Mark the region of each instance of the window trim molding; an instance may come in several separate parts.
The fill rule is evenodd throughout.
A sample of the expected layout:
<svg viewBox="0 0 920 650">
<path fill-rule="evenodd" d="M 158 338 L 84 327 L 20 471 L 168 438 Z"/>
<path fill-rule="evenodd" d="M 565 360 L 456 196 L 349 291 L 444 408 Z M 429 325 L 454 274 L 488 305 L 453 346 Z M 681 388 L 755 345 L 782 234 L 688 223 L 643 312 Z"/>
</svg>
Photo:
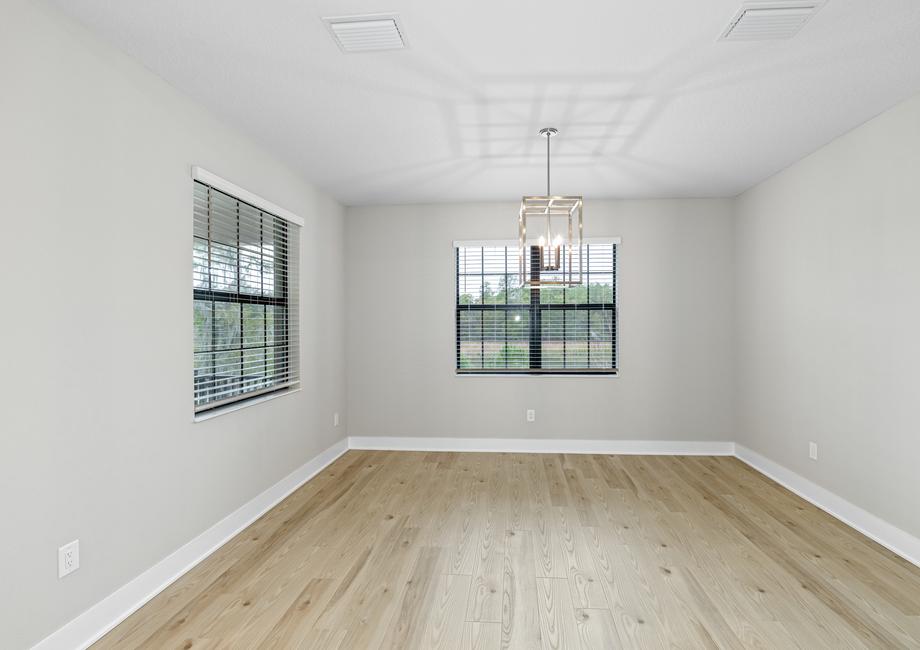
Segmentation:
<svg viewBox="0 0 920 650">
<path fill-rule="evenodd" d="M 512 377 L 520 379 L 530 377 L 538 377 L 543 378 L 547 377 L 563 379 L 580 378 L 595 378 L 600 377 L 613 378 L 620 377 L 620 369 L 611 370 L 605 368 L 603 372 L 575 372 L 571 371 L 557 372 L 534 372 L 527 369 L 522 369 L 514 371 L 496 372 L 492 369 L 480 371 L 460 371 L 456 368 L 453 373 L 455 377 L 486 377 L 490 378 L 505 377 Z"/>
<path fill-rule="evenodd" d="M 613 314 L 615 339 L 613 352 L 617 367 L 611 368 L 575 370 L 563 368 L 553 369 L 518 368 L 502 370 L 492 368 L 461 370 L 454 360 L 453 377 L 553 377 L 558 378 L 619 377 L 621 372 L 619 327 L 620 321 L 619 289 L 621 261 L 620 252 L 622 237 L 594 237 L 583 239 L 583 245 L 614 245 L 617 251 L 616 267 L 613 274 L 614 290 Z M 453 240 L 451 249 L 453 254 L 455 294 L 455 328 L 458 321 L 457 296 L 458 280 L 456 266 L 457 249 L 463 247 L 488 247 L 503 246 L 516 249 L 519 245 L 519 240 L 501 239 L 486 239 L 484 240 Z M 484 305 L 476 311 L 486 311 L 488 307 L 495 307 L 513 309 L 515 305 Z M 456 328 L 453 338 L 456 345 L 458 334 Z M 554 309 L 564 310 L 573 308 L 561 306 Z M 579 307 L 587 310 L 587 305 Z"/>
<path fill-rule="evenodd" d="M 193 165 L 190 170 L 193 183 L 197 182 L 221 192 L 258 210 L 280 218 L 294 226 L 302 228 L 305 222 L 301 217 L 197 165 Z M 236 396 L 221 401 L 210 408 L 198 409 L 192 399 L 192 422 L 197 423 L 290 394 L 300 392 L 302 388 L 300 376 L 286 383 L 250 393 Z M 280 301 L 253 298 L 252 302 L 258 304 L 275 304 Z M 300 321 L 298 317 L 298 341 L 300 338 Z M 196 291 L 193 279 L 193 302 Z M 193 373 L 194 375 L 194 353 L 193 356 Z M 208 293 L 215 294 L 210 289 Z"/>
<path fill-rule="evenodd" d="M 191 175 L 193 180 L 203 183 L 235 198 L 249 204 L 262 211 L 271 213 L 302 228 L 305 224 L 305 220 L 293 213 L 195 164 L 191 169 Z"/>
<path fill-rule="evenodd" d="M 520 245 L 518 239 L 487 239 L 485 240 L 454 240 L 452 244 L 453 249 L 460 247 L 489 247 L 502 246 L 516 248 Z M 587 238 L 582 239 L 584 245 L 594 244 L 595 245 L 622 245 L 621 237 L 597 237 Z"/>
<path fill-rule="evenodd" d="M 254 405 L 262 403 L 287 395 L 302 391 L 299 381 L 286 387 L 270 392 L 256 395 L 244 400 L 223 404 L 211 409 L 194 413 L 192 420 L 193 423 L 206 421 L 222 415 L 237 411 Z"/>
</svg>

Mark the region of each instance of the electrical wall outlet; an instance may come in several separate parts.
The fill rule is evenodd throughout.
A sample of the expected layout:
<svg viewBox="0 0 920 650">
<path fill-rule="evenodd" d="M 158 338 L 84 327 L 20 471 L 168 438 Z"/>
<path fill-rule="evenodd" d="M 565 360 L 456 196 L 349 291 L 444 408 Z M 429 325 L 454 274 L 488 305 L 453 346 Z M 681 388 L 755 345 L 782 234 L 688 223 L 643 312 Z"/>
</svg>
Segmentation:
<svg viewBox="0 0 920 650">
<path fill-rule="evenodd" d="M 534 422 L 535 420 L 535 410 L 533 409 L 527 409 L 526 412 L 526 418 L 527 422 Z"/>
<path fill-rule="evenodd" d="M 58 548 L 58 569 L 59 579 L 75 571 L 79 568 L 79 540 L 75 540 L 65 545 Z"/>
<path fill-rule="evenodd" d="M 335 411 L 333 421 L 334 419 L 334 426 L 337 427 L 340 425 L 340 420 L 339 413 Z"/>
<path fill-rule="evenodd" d="M 809 442 L 809 458 L 812 460 L 817 461 L 818 457 L 818 447 L 817 443 L 813 442 Z"/>
</svg>

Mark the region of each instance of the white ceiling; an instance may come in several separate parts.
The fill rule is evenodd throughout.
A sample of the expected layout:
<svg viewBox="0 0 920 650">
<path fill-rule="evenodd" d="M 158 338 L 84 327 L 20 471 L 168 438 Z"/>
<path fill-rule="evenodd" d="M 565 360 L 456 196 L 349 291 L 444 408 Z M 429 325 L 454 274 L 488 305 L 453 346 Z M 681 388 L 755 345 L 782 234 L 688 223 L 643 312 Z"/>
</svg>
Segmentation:
<svg viewBox="0 0 920 650">
<path fill-rule="evenodd" d="M 595 198 L 734 195 L 811 152 L 828 141 L 920 90 L 920 0 L 830 0 L 793 40 L 719 43 L 716 39 L 740 6 L 740 0 L 327 0 L 51 0 L 258 141 L 346 204 L 516 199 L 545 190 L 544 141 L 536 135 L 540 126 L 558 126 L 561 135 L 554 139 L 553 191 Z M 410 49 L 345 55 L 334 42 L 320 17 L 375 12 L 399 12 Z"/>
</svg>

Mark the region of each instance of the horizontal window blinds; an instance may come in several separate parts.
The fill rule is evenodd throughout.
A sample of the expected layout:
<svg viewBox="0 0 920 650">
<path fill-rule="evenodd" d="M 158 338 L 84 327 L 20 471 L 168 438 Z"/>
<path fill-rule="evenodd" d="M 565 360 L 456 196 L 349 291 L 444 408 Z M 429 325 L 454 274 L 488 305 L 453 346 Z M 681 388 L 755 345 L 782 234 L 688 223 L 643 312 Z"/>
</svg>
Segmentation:
<svg viewBox="0 0 920 650">
<path fill-rule="evenodd" d="M 196 413 L 225 404 L 292 387 L 299 382 L 298 266 L 299 254 L 299 228 L 290 222 L 200 182 L 194 181 L 193 297 L 194 307 L 194 400 Z"/>
<path fill-rule="evenodd" d="M 588 243 L 574 253 L 584 259 L 573 259 L 573 266 L 583 265 L 585 282 L 573 287 L 521 287 L 519 273 L 518 248 L 501 242 L 477 242 L 473 245 L 459 243 L 456 247 L 456 366 L 459 373 L 579 374 L 615 374 L 617 367 L 617 322 L 616 299 L 617 243 Z M 525 256 L 525 272 L 529 278 L 535 274 L 543 280 L 560 280 L 562 272 L 544 272 L 530 263 L 540 255 L 538 249 L 531 249 Z"/>
</svg>

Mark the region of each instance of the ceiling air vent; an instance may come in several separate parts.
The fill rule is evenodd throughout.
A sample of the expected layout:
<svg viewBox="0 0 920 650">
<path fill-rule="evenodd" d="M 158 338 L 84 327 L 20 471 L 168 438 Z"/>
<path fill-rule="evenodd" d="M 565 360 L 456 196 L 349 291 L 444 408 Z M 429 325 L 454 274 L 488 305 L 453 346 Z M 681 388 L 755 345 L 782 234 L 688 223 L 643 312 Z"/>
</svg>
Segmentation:
<svg viewBox="0 0 920 650">
<path fill-rule="evenodd" d="M 747 2 L 740 8 L 718 40 L 739 41 L 781 39 L 792 38 L 820 8 L 823 2 L 818 0 L 807 1 Z"/>
<path fill-rule="evenodd" d="M 340 48 L 345 52 L 366 52 L 384 50 L 401 49 L 407 46 L 406 40 L 398 16 L 394 14 L 372 14 L 323 18 Z"/>
</svg>

